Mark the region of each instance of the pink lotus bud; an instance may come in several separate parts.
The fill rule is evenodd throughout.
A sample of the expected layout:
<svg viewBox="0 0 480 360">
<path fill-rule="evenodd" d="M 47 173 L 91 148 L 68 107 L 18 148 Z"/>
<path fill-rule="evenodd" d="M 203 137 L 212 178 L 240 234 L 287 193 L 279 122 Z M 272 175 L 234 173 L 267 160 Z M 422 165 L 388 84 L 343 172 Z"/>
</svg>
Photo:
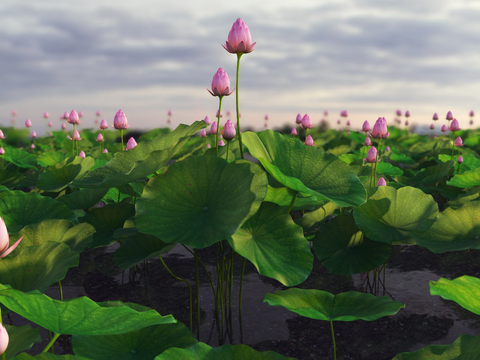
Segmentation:
<svg viewBox="0 0 480 360">
<path fill-rule="evenodd" d="M 80 124 L 80 120 L 79 116 L 75 110 L 72 110 L 70 113 L 67 121 L 71 124 Z"/>
<path fill-rule="evenodd" d="M 219 111 L 217 109 L 215 117 L 218 119 L 219 115 Z M 224 117 L 223 116 L 223 113 L 220 113 L 220 118 Z"/>
<path fill-rule="evenodd" d="M 407 119 L 405 122 L 405 126 L 408 126 L 409 125 L 409 121 Z"/>
<path fill-rule="evenodd" d="M 5 151 L 3 147 L 1 147 L 0 150 L 0 155 L 4 155 L 5 153 Z"/>
<path fill-rule="evenodd" d="M 442 132 L 447 132 L 448 130 L 445 124 L 444 124 L 441 129 Z"/>
<path fill-rule="evenodd" d="M 167 124 L 170 124 L 171 122 L 171 120 L 169 118 L 167 121 Z"/>
<path fill-rule="evenodd" d="M 378 186 L 386 186 L 386 182 L 384 178 L 382 177 L 378 180 L 377 185 Z"/>
<path fill-rule="evenodd" d="M 75 129 L 74 134 L 74 138 L 72 138 L 76 141 L 80 141 L 81 139 L 80 135 L 77 129 Z"/>
<path fill-rule="evenodd" d="M 205 116 L 204 121 L 207 126 L 210 125 L 210 120 L 208 116 Z"/>
<path fill-rule="evenodd" d="M 86 155 L 84 151 L 82 150 L 81 152 L 80 150 L 79 157 L 84 158 L 86 157 Z"/>
<path fill-rule="evenodd" d="M 340 116 L 343 117 L 348 117 L 348 114 L 347 110 L 343 110 L 342 112 L 341 110 Z"/>
<path fill-rule="evenodd" d="M 217 122 L 213 122 L 210 127 L 210 134 L 212 134 L 212 135 L 217 133 Z"/>
<path fill-rule="evenodd" d="M 451 111 L 448 111 L 447 115 L 446 116 L 446 120 L 453 120 L 453 116 Z"/>
<path fill-rule="evenodd" d="M 213 78 L 211 86 L 212 90 L 207 89 L 211 94 L 213 96 L 226 96 L 230 95 L 233 91 L 233 89 L 230 93 L 230 81 L 228 75 L 223 69 L 224 68 L 219 68 Z"/>
<path fill-rule="evenodd" d="M 403 116 L 402 115 L 402 111 L 398 109 L 396 111 L 396 115 L 399 117 Z"/>
<path fill-rule="evenodd" d="M 337 121 L 338 126 L 339 125 L 341 124 L 341 120 L 339 118 Z"/>
<path fill-rule="evenodd" d="M 458 119 L 453 119 L 453 121 L 451 123 L 449 130 L 452 131 L 458 131 L 460 130 L 459 123 L 457 120 Z"/>
<path fill-rule="evenodd" d="M 328 116 L 328 112 L 326 109 L 324 112 L 324 116 Z"/>
<path fill-rule="evenodd" d="M 82 111 L 81 110 L 78 114 L 78 116 L 79 118 L 83 118 L 84 115 Z"/>
<path fill-rule="evenodd" d="M 367 158 L 363 160 L 368 163 L 374 163 L 376 162 L 377 150 L 373 145 L 368 151 L 367 154 Z"/>
<path fill-rule="evenodd" d="M 236 135 L 236 132 L 234 124 L 229 120 L 228 119 L 224 126 L 222 132 L 223 138 L 228 141 L 232 140 Z"/>
<path fill-rule="evenodd" d="M 301 125 L 302 121 L 302 117 L 300 113 L 298 113 L 296 117 L 296 121 L 295 119 L 296 124 Z"/>
<path fill-rule="evenodd" d="M 218 143 L 219 146 L 225 146 L 225 142 L 221 139 Z"/>
<path fill-rule="evenodd" d="M 252 44 L 251 35 L 247 25 L 241 18 L 238 18 L 233 25 L 230 31 L 228 36 L 228 40 L 223 47 L 230 53 L 249 53 L 253 51 L 256 43 Z"/>
<path fill-rule="evenodd" d="M 115 129 L 122 130 L 126 129 L 131 126 L 126 124 L 128 124 L 127 118 L 122 110 L 120 109 L 116 114 L 114 118 L 114 124 L 111 126 L 114 127 Z"/>
<path fill-rule="evenodd" d="M 30 147 L 32 150 L 35 149 L 35 145 L 33 144 L 31 144 Z"/>
<path fill-rule="evenodd" d="M 48 112 L 44 112 L 43 116 L 46 120 L 47 118 L 48 120 L 49 116 Z"/>
<path fill-rule="evenodd" d="M 350 120 L 347 120 L 347 121 L 346 125 L 349 126 L 351 126 L 351 124 Z"/>
<path fill-rule="evenodd" d="M 312 146 L 312 147 L 314 146 L 314 142 L 312 137 L 311 135 L 307 135 L 306 140 L 306 145 L 308 146 Z"/>
<path fill-rule="evenodd" d="M 407 110 L 405 113 L 405 117 L 408 117 L 406 118 L 410 117 L 410 112 Z"/>
<path fill-rule="evenodd" d="M 390 147 L 388 146 L 386 146 L 385 150 L 386 152 L 390 151 Z"/>
<path fill-rule="evenodd" d="M 101 111 L 97 110 L 96 112 L 96 116 L 99 117 L 101 116 Z"/>
<path fill-rule="evenodd" d="M 137 143 L 133 137 L 130 137 L 130 138 L 127 143 L 126 148 L 126 150 L 130 150 L 136 147 L 137 145 Z"/>
<path fill-rule="evenodd" d="M 108 150 L 105 148 L 103 151 L 103 153 L 108 153 Z"/>
<path fill-rule="evenodd" d="M 52 127 L 53 125 L 53 124 L 50 120 L 47 125 L 48 127 Z"/>
<path fill-rule="evenodd" d="M 461 137 L 457 137 L 454 144 L 455 146 L 459 147 L 464 145 L 463 141 L 462 141 Z"/>
<path fill-rule="evenodd" d="M 167 114 L 169 115 L 167 116 L 172 116 L 172 112 L 170 109 Z"/>
<path fill-rule="evenodd" d="M 434 130 L 434 124 L 431 124 L 430 127 L 431 130 Z"/>
<path fill-rule="evenodd" d="M 312 125 L 311 120 L 308 114 L 305 114 L 302 119 L 301 123 L 301 127 L 306 130 L 306 129 L 310 129 L 313 128 L 313 123 Z"/>
<path fill-rule="evenodd" d="M 25 122 L 25 127 L 30 128 L 32 125 L 31 121 L 29 120 L 31 119 L 27 119 Z"/>
<path fill-rule="evenodd" d="M 438 118 L 438 114 L 436 113 L 434 113 L 432 118 L 435 122 L 436 121 L 440 118 Z"/>
<path fill-rule="evenodd" d="M 5 139 L 5 137 L 2 130 L 0 130 L 0 138 L 1 140 Z"/>
<path fill-rule="evenodd" d="M 6 329 L 3 325 L 0 325 L 0 354 L 3 354 L 6 350 L 8 346 L 9 342 L 9 337 L 8 333 Z"/>
<path fill-rule="evenodd" d="M 473 119 L 472 118 L 469 122 L 470 125 L 473 125 L 474 121 L 473 123 Z"/>
<path fill-rule="evenodd" d="M 296 128 L 292 128 L 291 133 L 292 136 L 297 136 L 298 134 L 297 129 Z"/>
<path fill-rule="evenodd" d="M 102 119 L 100 123 L 100 129 L 104 129 L 103 130 L 108 128 L 108 125 L 106 120 L 104 119 Z"/>
<path fill-rule="evenodd" d="M 64 130 L 66 129 L 66 124 L 64 123 L 61 124 L 61 129 Z"/>
<path fill-rule="evenodd" d="M 212 145 L 208 144 L 206 145 L 207 149 L 210 149 L 212 147 L 210 146 Z"/>
<path fill-rule="evenodd" d="M 469 114 L 470 117 L 474 117 L 474 112 L 472 109 Z"/>
<path fill-rule="evenodd" d="M 269 117 L 267 113 L 264 117 L 264 118 L 266 121 L 270 118 Z"/>
<path fill-rule="evenodd" d="M 34 138 L 38 137 L 37 136 L 36 132 L 34 131 L 31 132 L 31 137 Z"/>
<path fill-rule="evenodd" d="M 11 114 L 14 118 L 17 114 L 17 111 L 16 110 L 12 110 Z"/>
<path fill-rule="evenodd" d="M 101 142 L 104 141 L 104 138 L 102 134 L 100 133 L 99 133 L 96 140 L 97 142 Z"/>
<path fill-rule="evenodd" d="M 383 139 L 387 139 L 389 135 L 385 118 L 381 117 L 379 117 L 374 125 L 372 132 L 373 137 L 378 139 L 382 138 Z"/>
<path fill-rule="evenodd" d="M 200 133 L 200 136 L 203 137 L 207 137 L 206 130 L 204 129 L 202 129 Z"/>
<path fill-rule="evenodd" d="M 371 146 L 372 144 L 370 137 L 367 136 L 365 140 L 365 145 L 367 146 Z"/>
<path fill-rule="evenodd" d="M 458 156 L 457 161 L 459 164 L 463 163 L 463 161 L 464 161 L 462 156 L 460 156 L 462 155 Z"/>
<path fill-rule="evenodd" d="M 369 122 L 367 120 L 363 123 L 362 127 L 362 131 L 367 132 L 369 132 L 371 130 Z"/>
</svg>

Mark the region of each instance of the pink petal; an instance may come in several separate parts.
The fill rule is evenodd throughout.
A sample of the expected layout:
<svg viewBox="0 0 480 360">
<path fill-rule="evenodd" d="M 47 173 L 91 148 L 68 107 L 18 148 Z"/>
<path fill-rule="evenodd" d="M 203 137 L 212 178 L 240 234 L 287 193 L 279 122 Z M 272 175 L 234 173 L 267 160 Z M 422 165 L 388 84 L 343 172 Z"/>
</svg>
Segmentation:
<svg viewBox="0 0 480 360">
<path fill-rule="evenodd" d="M 23 238 L 23 236 L 18 240 L 8 249 L 3 253 L 0 256 L 0 258 L 3 258 L 8 255 L 16 248 Z"/>
</svg>

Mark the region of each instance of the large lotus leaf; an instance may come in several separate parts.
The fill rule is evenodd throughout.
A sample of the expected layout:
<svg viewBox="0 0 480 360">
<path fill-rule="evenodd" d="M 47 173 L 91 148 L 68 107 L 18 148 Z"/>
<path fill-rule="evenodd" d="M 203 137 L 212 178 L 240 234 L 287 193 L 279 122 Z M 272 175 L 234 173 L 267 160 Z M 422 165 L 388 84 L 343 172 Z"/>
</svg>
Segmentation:
<svg viewBox="0 0 480 360">
<path fill-rule="evenodd" d="M 308 242 L 303 235 L 303 229 L 294 223 L 289 214 L 279 206 L 265 201 L 256 214 L 246 221 L 243 225 L 232 237 L 228 239 L 229 243 L 235 251 L 253 263 L 260 274 L 276 279 L 286 286 L 294 286 L 304 282 L 311 272 L 313 265 L 313 256 Z"/>
<path fill-rule="evenodd" d="M 353 213 L 358 228 L 370 239 L 391 244 L 395 242 L 408 240 L 413 233 L 420 233 L 428 229 L 433 223 L 438 213 L 438 206 L 431 196 L 424 193 L 419 189 L 411 187 L 404 187 L 397 190 L 389 186 L 380 186 L 371 190 L 369 199 L 365 204 L 355 209 Z"/>
<path fill-rule="evenodd" d="M 398 162 L 399 163 L 411 165 L 415 164 L 415 160 L 412 158 L 403 153 L 392 153 L 389 158 L 392 161 Z"/>
<path fill-rule="evenodd" d="M 25 226 L 20 232 L 12 236 L 11 242 L 23 236 L 23 239 L 18 246 L 17 249 L 21 249 L 35 245 L 40 245 L 47 242 L 53 242 L 64 243 L 69 246 L 71 250 L 80 253 L 84 250 L 87 244 L 91 242 L 96 229 L 91 225 L 86 223 L 82 224 L 74 225 L 71 221 L 63 219 L 48 219 L 38 223 Z"/>
<path fill-rule="evenodd" d="M 475 249 L 480 249 L 480 201 L 473 201 L 465 204 L 458 208 L 448 208 L 439 214 L 431 227 L 426 231 L 420 234 L 412 234 L 413 237 L 420 246 L 425 247 L 434 253 L 441 253 L 449 251 L 459 251 L 472 248 Z"/>
<path fill-rule="evenodd" d="M 447 181 L 447 185 L 453 186 L 461 188 L 469 188 L 480 185 L 480 168 L 475 168 L 477 169 L 465 171 L 464 173 L 455 175 L 450 181 Z"/>
<path fill-rule="evenodd" d="M 39 164 L 44 167 L 53 166 L 62 161 L 66 158 L 68 158 L 68 154 L 64 152 L 58 151 L 54 152 L 46 152 L 38 156 L 37 160 L 38 164 Z"/>
<path fill-rule="evenodd" d="M 283 187 L 279 188 L 268 186 L 267 196 L 266 194 L 265 201 L 266 201 L 278 204 L 286 209 L 289 207 L 292 200 L 296 192 L 289 188 Z M 292 210 L 301 210 L 306 209 L 313 208 L 323 203 L 323 201 L 319 201 L 313 196 L 308 195 L 307 197 L 303 197 L 301 194 L 297 194 Z"/>
<path fill-rule="evenodd" d="M 234 345 L 226 344 L 219 347 L 213 348 L 204 343 L 198 343 L 187 349 L 181 349 L 173 347 L 165 351 L 153 360 L 296 360 L 293 358 L 289 358 L 272 351 L 260 352 L 253 349 L 246 345 Z"/>
<path fill-rule="evenodd" d="M 135 215 L 135 209 L 134 205 L 126 203 L 115 203 L 99 208 L 94 209 L 86 214 L 84 217 L 79 218 L 80 223 L 88 223 L 94 226 L 96 230 L 92 241 L 89 245 L 91 248 L 110 245 L 118 241 L 112 236 L 117 228 L 122 228 L 126 220 Z"/>
<path fill-rule="evenodd" d="M 452 280 L 441 278 L 437 281 L 430 281 L 429 283 L 431 295 L 438 295 L 445 299 L 454 301 L 464 308 L 480 316 L 480 279 L 478 278 L 465 275 Z"/>
<path fill-rule="evenodd" d="M 78 356 L 72 355 L 55 355 L 51 353 L 47 352 L 46 353 L 42 353 L 35 356 L 30 355 L 26 353 L 22 353 L 16 356 L 13 360 L 90 360 L 90 359 Z"/>
<path fill-rule="evenodd" d="M 37 169 L 37 160 L 35 156 L 25 150 L 11 147 L 5 147 L 5 153 L 3 156 L 4 159 L 16 165 L 21 168 L 26 168 Z"/>
<path fill-rule="evenodd" d="M 173 132 L 166 134 L 160 134 L 151 141 L 141 141 L 134 149 L 123 152 L 117 152 L 112 160 L 105 165 L 88 173 L 82 180 L 73 183 L 79 187 L 101 187 L 105 188 L 116 187 L 144 178 L 154 173 L 163 166 L 164 166 L 187 141 L 192 136 L 205 126 L 204 121 L 198 121 L 189 126 L 181 124 Z"/>
<path fill-rule="evenodd" d="M 296 191 L 309 194 L 323 200 L 329 200 L 340 206 L 358 206 L 364 203 L 366 199 L 366 191 L 353 170 L 346 164 L 331 154 L 327 154 L 313 147 L 306 146 L 299 140 L 295 138 L 285 138 L 279 133 L 267 130 L 259 134 L 246 132 L 242 137 L 252 156 L 258 159 L 269 173 L 280 183 Z"/>
<path fill-rule="evenodd" d="M 393 315 L 406 305 L 396 301 L 392 301 L 387 295 L 379 298 L 369 293 L 362 293 L 353 291 L 341 293 L 336 295 L 320 290 L 292 288 L 284 291 L 277 291 L 273 294 L 266 294 L 264 301 L 273 306 L 282 306 L 291 311 L 303 316 L 314 319 L 330 321 L 350 321 L 361 320 L 372 321 L 388 315 Z"/>
<path fill-rule="evenodd" d="M 72 336 L 72 347 L 75 354 L 94 360 L 151 360 L 167 349 L 172 347 L 181 348 L 187 348 L 197 343 L 197 341 L 190 330 L 183 324 L 179 322 L 175 324 L 164 324 L 146 327 L 136 331 L 123 334 L 113 335 L 91 336 Z"/>
<path fill-rule="evenodd" d="M 26 193 L 21 191 L 0 192 L 0 216 L 2 216 L 10 233 L 14 233 L 19 231 L 26 225 L 37 223 L 46 219 L 67 219 L 77 223 L 77 220 L 72 211 L 66 207 L 66 205 L 49 197 L 44 197 L 35 192 Z"/>
<path fill-rule="evenodd" d="M 73 181 L 77 179 L 81 179 L 87 171 L 91 169 L 95 162 L 92 157 L 83 158 L 78 156 L 68 158 L 52 166 L 49 166 L 43 173 L 39 175 L 37 186 L 42 190 L 49 191 L 58 192 L 72 184 Z"/>
<path fill-rule="evenodd" d="M 318 231 L 313 241 L 313 245 L 315 253 L 320 262 L 332 273 L 344 275 L 351 275 L 363 272 L 368 272 L 382 265 L 388 258 L 391 252 L 391 245 L 384 243 L 368 239 L 358 228 L 352 215 L 351 214 L 336 217 L 327 223 L 322 225 Z"/>
<path fill-rule="evenodd" d="M 165 173 L 152 177 L 144 190 L 142 197 L 137 200 L 136 206 L 137 214 L 135 220 L 136 225 L 139 231 L 153 235 L 168 243 L 181 243 L 197 248 L 203 248 L 225 239 L 234 234 L 245 221 L 258 210 L 267 192 L 267 175 L 258 165 L 244 160 L 240 160 L 229 163 L 223 159 L 211 156 L 191 156 L 182 161 L 172 164 Z"/>
<path fill-rule="evenodd" d="M 442 149 L 446 149 L 450 150 L 451 146 L 449 142 L 445 141 L 442 139 L 431 139 L 427 142 L 423 142 L 415 144 L 410 150 L 410 156 L 415 157 L 422 157 L 435 155 L 439 153 Z"/>
<path fill-rule="evenodd" d="M 339 206 L 332 202 L 327 202 L 327 203 L 316 209 L 312 211 L 306 213 L 300 218 L 294 221 L 299 225 L 306 231 L 318 226 L 323 222 L 339 208 Z"/>
<path fill-rule="evenodd" d="M 55 300 L 43 294 L 35 293 L 27 294 L 17 290 L 1 286 L 0 295 L 0 302 L 12 311 L 37 324 L 49 330 L 59 334 L 74 335 L 114 335 L 138 330 L 148 326 L 160 324 L 175 323 L 175 319 L 170 315 L 163 317 L 154 310 L 135 310 L 127 304 L 119 302 L 113 303 L 97 303 L 86 297 L 82 297 L 69 300 Z"/>
<path fill-rule="evenodd" d="M 447 178 L 452 168 L 456 164 L 452 161 L 448 161 L 435 166 L 430 166 L 423 169 L 416 174 L 408 183 L 411 185 L 431 183 L 435 183 L 445 178 Z"/>
<path fill-rule="evenodd" d="M 4 284 L 7 284 L 16 289 L 26 292 L 34 290 L 44 291 L 52 284 L 62 280 L 65 276 L 69 268 L 78 266 L 79 257 L 79 253 L 75 252 L 71 252 L 69 247 L 64 244 L 53 242 L 48 242 L 41 245 L 27 247 L 21 250 L 16 250 L 11 254 L 0 261 L 0 278 Z"/>
<path fill-rule="evenodd" d="M 433 360 L 478 360 L 480 353 L 480 336 L 462 335 L 454 341 L 451 345 L 430 345 L 414 352 L 401 353 L 396 355 L 392 360 L 426 360 L 424 359 Z"/>
<path fill-rule="evenodd" d="M 56 199 L 62 202 L 66 205 L 72 210 L 87 209 L 93 206 L 99 202 L 105 195 L 109 190 L 105 188 L 86 188 L 84 189 L 78 189 L 71 193 Z"/>
<path fill-rule="evenodd" d="M 137 233 L 124 239 L 120 247 L 115 252 L 113 258 L 116 265 L 123 269 L 127 269 L 138 264 L 144 260 L 154 257 L 156 257 L 171 250 L 176 244 L 168 244 L 157 238 L 151 235 L 141 233 Z"/>
<path fill-rule="evenodd" d="M 403 175 L 403 171 L 400 168 L 396 167 L 389 163 L 385 162 L 379 162 L 377 165 L 377 172 L 380 174 L 391 176 L 399 176 Z"/>
<path fill-rule="evenodd" d="M 16 354 L 22 351 L 30 349 L 34 343 L 37 343 L 41 341 L 40 328 L 33 329 L 29 325 L 25 325 L 20 327 L 4 324 L 7 330 L 9 337 L 9 341 L 7 349 L 5 355 L 6 360 L 13 358 Z"/>
</svg>

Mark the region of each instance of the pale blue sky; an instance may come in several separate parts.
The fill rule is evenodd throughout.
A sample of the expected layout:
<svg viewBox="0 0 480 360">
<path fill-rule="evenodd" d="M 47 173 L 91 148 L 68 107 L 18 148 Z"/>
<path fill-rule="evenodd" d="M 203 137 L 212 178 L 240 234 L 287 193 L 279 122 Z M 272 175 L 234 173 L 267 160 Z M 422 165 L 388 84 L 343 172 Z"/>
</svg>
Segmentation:
<svg viewBox="0 0 480 360">
<path fill-rule="evenodd" d="M 218 67 L 224 67 L 235 86 L 235 56 L 221 48 L 236 17 L 242 17 L 249 26 L 256 49 L 242 58 L 240 80 L 241 111 L 244 124 L 263 128 L 263 116 L 268 112 L 272 125 L 293 122 L 297 113 L 307 113 L 317 123 L 326 109 L 333 124 L 338 118 L 341 110 L 347 109 L 353 124 L 359 127 L 366 118 L 372 122 L 379 116 L 385 116 L 391 124 L 396 108 L 411 111 L 411 122 L 429 123 L 433 112 L 438 112 L 442 120 L 449 109 L 466 128 L 469 110 L 479 110 L 480 79 L 480 2 L 451 0 L 403 1 L 367 0 L 301 1 L 226 1 L 148 1 L 65 1 L 3 0 L 0 5 L 0 125 L 10 123 L 10 110 L 17 109 L 19 126 L 29 117 L 40 132 L 44 126 L 43 112 L 48 110 L 56 127 L 61 126 L 58 118 L 64 111 L 81 110 L 85 113 L 84 126 L 93 126 L 95 111 L 99 109 L 110 124 L 117 109 L 123 109 L 134 129 L 165 126 L 169 108 L 173 111 L 172 124 L 190 123 L 207 115 L 214 116 L 219 102 L 206 91 Z M 224 110 L 235 110 L 234 95 L 224 99 Z"/>
</svg>

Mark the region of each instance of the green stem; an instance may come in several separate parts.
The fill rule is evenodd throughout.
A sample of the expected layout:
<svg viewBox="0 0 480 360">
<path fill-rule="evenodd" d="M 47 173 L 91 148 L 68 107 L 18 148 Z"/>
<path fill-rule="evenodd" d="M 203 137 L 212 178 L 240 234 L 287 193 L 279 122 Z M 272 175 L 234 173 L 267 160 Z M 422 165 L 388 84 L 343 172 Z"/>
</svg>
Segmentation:
<svg viewBox="0 0 480 360">
<path fill-rule="evenodd" d="M 74 158 L 75 156 L 75 124 L 73 124 L 72 141 L 72 154 Z"/>
<path fill-rule="evenodd" d="M 333 346 L 334 360 L 338 359 L 336 357 L 336 349 L 335 338 L 333 326 L 333 322 L 332 320 L 330 321 L 331 329 L 332 338 Z"/>
<path fill-rule="evenodd" d="M 50 341 L 47 345 L 42 351 L 42 353 L 43 353 L 47 352 L 61 334 L 54 334 L 54 335 Z"/>
<path fill-rule="evenodd" d="M 217 127 L 215 135 L 215 142 L 216 156 L 218 156 L 218 137 L 220 126 L 221 108 L 222 104 L 223 96 L 219 96 L 219 107 L 217 121 Z"/>
<path fill-rule="evenodd" d="M 199 289 L 200 291 L 199 283 L 199 279 L 198 258 L 196 250 L 197 249 L 194 249 L 195 263 L 195 272 L 196 288 L 196 292 L 197 312 L 197 338 L 199 341 L 200 337 L 200 302 Z"/>
<path fill-rule="evenodd" d="M 187 284 L 189 291 L 189 297 L 190 305 L 189 303 L 190 309 L 190 320 L 189 318 L 190 324 L 190 328 L 192 331 L 193 327 L 193 310 L 192 301 L 193 303 L 192 289 L 190 283 L 186 280 L 179 277 L 174 274 L 166 264 L 163 259 L 161 255 L 158 256 L 163 265 L 170 274 L 174 278 Z"/>
<path fill-rule="evenodd" d="M 239 75 L 239 71 L 240 59 L 243 54 L 244 53 L 237 53 L 237 58 L 236 79 L 236 90 L 235 88 L 236 96 L 236 107 L 237 123 L 237 127 L 239 142 L 239 146 L 240 150 L 241 158 L 244 159 L 242 143 L 242 136 L 240 126 L 240 119 L 238 93 Z"/>
<path fill-rule="evenodd" d="M 122 152 L 124 151 L 124 147 L 123 136 L 123 129 L 120 129 L 121 144 L 122 148 Z"/>
<path fill-rule="evenodd" d="M 205 265 L 195 252 L 193 252 L 184 245 L 182 244 L 183 247 L 194 256 L 197 257 L 200 264 L 202 266 L 206 273 L 209 279 L 211 285 L 212 291 L 215 297 L 215 289 L 213 284 L 213 280 L 210 274 Z"/>
<path fill-rule="evenodd" d="M 226 156 L 226 161 L 228 161 L 229 146 L 230 142 L 231 141 L 227 141 L 227 145 Z"/>
<path fill-rule="evenodd" d="M 287 211 L 288 215 L 289 214 L 293 207 L 297 197 L 298 191 L 296 191 L 293 196 L 291 202 Z"/>
<path fill-rule="evenodd" d="M 239 317 L 241 320 L 242 316 L 242 304 L 243 286 L 243 282 L 245 269 L 246 263 L 246 258 L 244 258 L 242 266 L 240 282 L 239 301 Z"/>
<path fill-rule="evenodd" d="M 60 300 L 63 300 L 64 299 L 63 295 L 63 291 L 61 281 L 59 281 L 58 284 L 59 284 Z"/>
</svg>

